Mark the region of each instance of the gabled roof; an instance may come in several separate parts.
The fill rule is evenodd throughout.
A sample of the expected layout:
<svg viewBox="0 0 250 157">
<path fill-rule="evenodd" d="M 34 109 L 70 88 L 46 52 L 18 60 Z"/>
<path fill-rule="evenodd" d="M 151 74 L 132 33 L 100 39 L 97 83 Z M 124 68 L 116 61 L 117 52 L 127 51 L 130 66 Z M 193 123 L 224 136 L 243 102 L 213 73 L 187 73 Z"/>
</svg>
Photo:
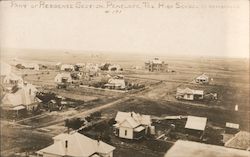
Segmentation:
<svg viewBox="0 0 250 157">
<path fill-rule="evenodd" d="M 133 117 L 129 117 L 127 118 L 122 122 L 118 125 L 121 126 L 129 128 L 134 128 L 140 125 L 140 123 L 139 123 L 132 118 Z"/>
<path fill-rule="evenodd" d="M 133 128 L 139 125 L 151 125 L 151 119 L 149 115 L 141 115 L 137 113 L 133 112 L 121 112 L 119 111 L 116 116 L 115 121 L 119 124 L 123 123 L 124 121 L 128 121 L 131 125 Z"/>
<path fill-rule="evenodd" d="M 73 132 L 75 133 L 69 134 L 64 133 L 58 135 L 53 138 L 55 143 L 37 152 L 39 154 L 46 153 L 58 155 L 63 156 L 71 156 L 75 157 L 82 156 L 87 157 L 97 153 L 105 154 L 110 152 L 114 150 L 116 148 L 112 146 L 105 143 L 101 141 L 94 140 L 83 135 L 77 132 Z M 66 140 L 67 142 L 67 149 L 66 146 Z"/>
<path fill-rule="evenodd" d="M 249 157 L 249 151 L 238 150 L 236 149 L 228 148 L 221 146 L 212 145 L 195 142 L 178 140 L 170 149 L 165 155 L 164 157 Z"/>
<path fill-rule="evenodd" d="M 245 131 L 241 131 L 239 132 L 231 139 L 225 143 L 225 146 L 228 147 L 234 148 L 241 149 L 245 150 L 250 149 L 250 133 Z"/>
<path fill-rule="evenodd" d="M 112 84 L 112 85 L 116 86 L 120 86 L 125 88 L 125 80 L 123 79 L 116 79 L 112 78 L 108 80 L 108 84 L 106 84 L 107 86 Z"/>
<path fill-rule="evenodd" d="M 208 79 L 209 78 L 204 72 L 203 74 L 195 78 L 198 79 Z"/>
<path fill-rule="evenodd" d="M 179 88 L 177 88 L 177 93 L 180 94 L 194 94 L 203 95 L 204 93 L 204 91 L 202 90 L 196 90 L 188 88 L 183 89 Z"/>
<path fill-rule="evenodd" d="M 20 87 L 19 88 L 16 92 L 12 93 L 6 93 L 2 99 L 1 102 L 1 106 L 4 107 L 15 107 L 21 105 L 28 105 L 38 101 L 39 100 L 35 98 L 35 94 L 37 91 L 37 89 L 31 84 L 27 84 Z"/>
<path fill-rule="evenodd" d="M 208 118 L 204 117 L 189 116 L 187 117 L 187 121 L 185 127 L 185 128 L 189 129 L 198 130 L 204 131 L 206 126 L 207 120 L 207 119 Z"/>
</svg>

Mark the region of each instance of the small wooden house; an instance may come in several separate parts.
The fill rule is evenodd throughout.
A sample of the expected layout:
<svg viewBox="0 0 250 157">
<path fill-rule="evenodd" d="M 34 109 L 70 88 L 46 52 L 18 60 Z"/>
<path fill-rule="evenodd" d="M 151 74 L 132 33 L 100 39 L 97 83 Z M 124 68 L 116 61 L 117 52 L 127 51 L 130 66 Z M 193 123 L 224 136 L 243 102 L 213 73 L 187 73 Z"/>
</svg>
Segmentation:
<svg viewBox="0 0 250 157">
<path fill-rule="evenodd" d="M 176 97 L 177 99 L 190 100 L 202 100 L 204 97 L 204 91 L 202 90 L 196 90 L 188 88 L 183 89 L 179 88 L 177 88 Z"/>
<path fill-rule="evenodd" d="M 208 84 L 209 82 L 209 77 L 205 74 L 203 72 L 203 74 L 195 78 L 195 82 L 201 84 Z"/>
<path fill-rule="evenodd" d="M 118 112 L 116 116 L 115 121 L 118 123 L 114 124 L 115 131 L 114 129 L 114 131 L 116 136 L 127 139 L 139 139 L 145 136 L 148 132 L 150 128 L 152 121 L 151 123 L 151 119 L 149 115 L 141 115 L 137 113 L 131 112 Z"/>
</svg>

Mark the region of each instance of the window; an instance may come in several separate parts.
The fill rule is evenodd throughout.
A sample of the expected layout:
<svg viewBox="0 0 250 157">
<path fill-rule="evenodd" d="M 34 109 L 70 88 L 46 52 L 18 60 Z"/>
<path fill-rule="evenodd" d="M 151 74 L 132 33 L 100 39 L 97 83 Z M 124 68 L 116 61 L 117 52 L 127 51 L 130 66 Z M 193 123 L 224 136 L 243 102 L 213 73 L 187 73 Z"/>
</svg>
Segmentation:
<svg viewBox="0 0 250 157">
<path fill-rule="evenodd" d="M 29 89 L 29 95 L 31 95 L 31 89 Z"/>
<path fill-rule="evenodd" d="M 125 130 L 125 136 L 127 136 L 127 130 Z"/>
</svg>

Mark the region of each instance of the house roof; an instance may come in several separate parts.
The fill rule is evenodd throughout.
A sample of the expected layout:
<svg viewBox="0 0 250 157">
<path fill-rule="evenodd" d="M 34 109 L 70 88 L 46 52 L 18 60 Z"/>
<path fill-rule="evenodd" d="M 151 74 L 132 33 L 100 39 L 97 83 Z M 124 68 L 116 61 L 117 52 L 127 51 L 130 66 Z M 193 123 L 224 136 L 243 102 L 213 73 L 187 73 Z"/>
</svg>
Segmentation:
<svg viewBox="0 0 250 157">
<path fill-rule="evenodd" d="M 108 86 L 111 85 L 125 87 L 125 83 L 124 79 L 116 79 L 113 78 L 109 79 L 107 84 L 104 85 Z"/>
<path fill-rule="evenodd" d="M 137 126 L 142 124 L 143 125 L 151 125 L 151 119 L 149 115 L 141 115 L 137 113 L 133 112 L 121 112 L 119 111 L 116 116 L 115 121 L 117 121 L 117 123 L 121 123 L 125 121 L 126 119 L 133 127 L 133 128 Z"/>
<path fill-rule="evenodd" d="M 56 75 L 56 79 L 57 77 L 64 78 L 71 78 L 71 74 L 69 73 L 59 73 Z"/>
<path fill-rule="evenodd" d="M 145 129 L 145 127 L 141 126 L 138 127 L 134 129 L 135 132 L 139 132 Z"/>
<path fill-rule="evenodd" d="M 189 116 L 187 117 L 187 121 L 185 127 L 185 128 L 189 129 L 200 130 L 202 131 L 205 130 L 206 125 L 207 121 L 207 119 L 208 118 L 204 117 Z"/>
<path fill-rule="evenodd" d="M 249 157 L 249 151 L 238 150 L 236 149 L 228 148 L 221 146 L 212 145 L 195 142 L 190 141 L 186 141 L 178 140 L 170 149 L 165 155 L 164 157 Z"/>
<path fill-rule="evenodd" d="M 39 68 L 39 65 L 35 63 L 22 63 L 23 66 L 27 68 Z"/>
<path fill-rule="evenodd" d="M 123 122 L 122 122 L 118 125 L 121 126 L 130 128 L 134 128 L 140 125 L 140 123 L 136 121 L 134 121 L 136 120 L 131 117 L 126 118 Z"/>
<path fill-rule="evenodd" d="M 250 133 L 245 131 L 242 131 L 238 132 L 235 136 L 225 143 L 225 146 L 228 147 L 234 148 L 241 149 L 245 150 L 250 149 Z"/>
<path fill-rule="evenodd" d="M 208 79 L 208 77 L 204 72 L 203 74 L 195 78 L 198 79 Z"/>
<path fill-rule="evenodd" d="M 37 152 L 38 154 L 47 153 L 63 156 L 87 156 L 85 157 L 90 156 L 96 153 L 106 154 L 114 150 L 116 148 L 112 146 L 101 141 L 94 140 L 81 134 L 77 132 L 73 132 L 75 133 L 69 134 L 64 133 L 58 135 L 53 138 L 55 143 Z M 66 146 L 66 140 L 68 144 L 67 149 Z"/>
<path fill-rule="evenodd" d="M 226 122 L 226 127 L 230 128 L 239 129 L 239 124 L 232 123 Z"/>
<path fill-rule="evenodd" d="M 17 106 L 12 109 L 14 110 L 20 110 L 25 109 L 25 107 L 21 105 L 19 106 Z"/>
<path fill-rule="evenodd" d="M 70 69 L 74 69 L 74 66 L 70 64 L 62 64 L 61 67 L 61 69 L 70 68 Z"/>
<path fill-rule="evenodd" d="M 1 102 L 1 106 L 4 107 L 15 107 L 21 105 L 28 105 L 33 103 L 39 100 L 35 99 L 35 94 L 37 91 L 37 90 L 32 84 L 28 84 L 20 87 L 19 88 L 16 92 L 12 93 L 6 93 L 2 99 Z M 31 93 L 28 92 L 32 91 L 31 92 Z"/>
<path fill-rule="evenodd" d="M 203 95 L 204 93 L 204 91 L 202 90 L 196 90 L 188 88 L 180 89 L 182 88 L 177 88 L 177 93 L 180 94 L 192 94 Z"/>
</svg>

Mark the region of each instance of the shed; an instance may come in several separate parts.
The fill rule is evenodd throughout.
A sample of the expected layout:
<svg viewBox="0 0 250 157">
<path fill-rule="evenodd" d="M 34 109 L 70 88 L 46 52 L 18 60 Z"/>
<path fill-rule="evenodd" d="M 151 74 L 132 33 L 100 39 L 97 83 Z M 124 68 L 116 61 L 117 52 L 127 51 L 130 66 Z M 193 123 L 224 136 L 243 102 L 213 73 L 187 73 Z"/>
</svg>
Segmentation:
<svg viewBox="0 0 250 157">
<path fill-rule="evenodd" d="M 187 121 L 185 127 L 185 128 L 195 130 L 204 131 L 206 126 L 207 120 L 207 119 L 208 118 L 204 117 L 189 116 L 187 117 Z"/>
</svg>

